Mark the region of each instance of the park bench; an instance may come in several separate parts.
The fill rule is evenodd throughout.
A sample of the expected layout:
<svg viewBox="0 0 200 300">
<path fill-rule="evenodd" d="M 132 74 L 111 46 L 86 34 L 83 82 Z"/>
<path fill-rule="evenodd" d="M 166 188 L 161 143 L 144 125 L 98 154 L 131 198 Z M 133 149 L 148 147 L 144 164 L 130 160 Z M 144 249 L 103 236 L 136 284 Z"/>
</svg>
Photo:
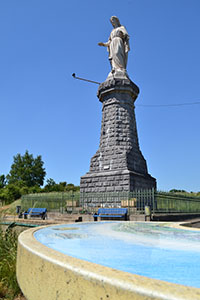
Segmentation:
<svg viewBox="0 0 200 300">
<path fill-rule="evenodd" d="M 45 219 L 47 216 L 47 209 L 45 208 L 30 208 L 27 210 L 28 211 L 23 213 L 24 217 L 25 220 L 28 217 L 26 216 L 35 217 L 41 217 L 41 219 L 45 220 Z"/>
<path fill-rule="evenodd" d="M 127 220 L 128 209 L 126 208 L 99 208 L 97 214 L 94 214 L 93 216 L 95 221 L 96 219 L 96 222 L 98 217 L 102 219 L 118 219 L 118 218 L 122 219 Z"/>
</svg>

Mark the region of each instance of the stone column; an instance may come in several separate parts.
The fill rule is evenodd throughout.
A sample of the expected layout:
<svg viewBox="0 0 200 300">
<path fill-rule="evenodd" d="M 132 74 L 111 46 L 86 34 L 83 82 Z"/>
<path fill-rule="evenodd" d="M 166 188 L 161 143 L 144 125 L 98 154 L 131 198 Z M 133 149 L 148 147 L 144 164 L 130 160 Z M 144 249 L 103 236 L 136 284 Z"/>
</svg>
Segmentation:
<svg viewBox="0 0 200 300">
<path fill-rule="evenodd" d="M 97 95 L 102 104 L 102 120 L 100 142 L 99 148 L 96 153 L 91 159 L 90 168 L 89 172 L 85 175 L 81 177 L 80 187 L 80 191 L 88 193 L 101 192 L 109 192 L 128 191 L 132 192 L 136 189 L 145 189 L 156 188 L 156 180 L 148 174 L 146 161 L 140 151 L 137 132 L 134 107 L 134 103 L 139 93 L 139 89 L 128 77 L 122 79 L 112 77 L 114 78 L 109 78 L 99 86 Z"/>
</svg>

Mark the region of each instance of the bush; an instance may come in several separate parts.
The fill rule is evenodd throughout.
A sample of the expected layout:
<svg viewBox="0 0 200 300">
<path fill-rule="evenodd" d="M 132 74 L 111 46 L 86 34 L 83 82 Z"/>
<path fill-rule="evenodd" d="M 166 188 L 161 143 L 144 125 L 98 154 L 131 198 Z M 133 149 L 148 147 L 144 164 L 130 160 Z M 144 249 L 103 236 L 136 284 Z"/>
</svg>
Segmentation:
<svg viewBox="0 0 200 300">
<path fill-rule="evenodd" d="M 0 299 L 11 300 L 13 300 L 15 296 L 19 295 L 20 293 L 20 289 L 17 282 L 16 275 L 16 268 L 17 246 L 17 236 L 16 232 L 8 229 L 5 233 L 0 227 Z"/>
<path fill-rule="evenodd" d="M 8 204 L 12 202 L 21 197 L 20 187 L 16 185 L 12 184 L 10 184 L 6 186 L 2 189 L 0 189 L 0 201 L 1 199 L 4 203 Z"/>
</svg>

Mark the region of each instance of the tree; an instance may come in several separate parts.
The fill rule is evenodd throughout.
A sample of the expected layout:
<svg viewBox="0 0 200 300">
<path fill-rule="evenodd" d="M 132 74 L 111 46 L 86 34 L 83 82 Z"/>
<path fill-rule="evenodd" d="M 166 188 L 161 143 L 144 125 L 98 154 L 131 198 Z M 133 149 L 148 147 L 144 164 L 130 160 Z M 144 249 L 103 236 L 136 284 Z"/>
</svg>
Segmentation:
<svg viewBox="0 0 200 300">
<path fill-rule="evenodd" d="M 46 192 L 64 192 L 66 188 L 67 184 L 67 182 L 61 182 L 57 184 L 52 178 L 48 178 L 50 179 L 47 179 L 47 184 L 45 186 L 43 191 Z"/>
<path fill-rule="evenodd" d="M 50 179 L 47 179 L 47 185 L 46 186 L 52 187 L 56 185 L 56 183 L 52 178 L 48 178 Z"/>
<path fill-rule="evenodd" d="M 43 164 L 44 164 L 40 155 L 35 158 L 34 158 L 32 154 L 29 154 L 27 150 L 23 156 L 22 157 L 19 153 L 12 159 L 14 159 L 10 172 L 7 176 L 8 184 L 17 183 L 22 182 L 24 185 L 28 187 L 39 186 L 43 185 L 45 174 L 46 176 L 45 168 L 43 168 Z"/>
<path fill-rule="evenodd" d="M 57 187 L 56 189 L 57 185 L 56 183 L 52 178 L 48 178 L 50 179 L 47 179 L 47 184 L 45 186 L 43 191 L 46 192 L 48 192 L 57 191 Z"/>
<path fill-rule="evenodd" d="M 80 190 L 80 187 L 78 186 L 73 185 L 75 184 L 70 183 L 68 185 L 67 183 L 66 190 L 67 191 L 71 191 L 75 192 Z"/>
<path fill-rule="evenodd" d="M 5 187 L 6 185 L 6 179 L 5 175 L 0 175 L 0 189 Z"/>
<path fill-rule="evenodd" d="M 48 180 L 47 178 L 47 183 L 44 188 L 43 191 L 44 192 L 75 192 L 80 190 L 80 187 L 75 185 L 71 183 L 67 184 L 67 182 L 65 181 L 57 183 L 51 178 L 49 178 Z"/>
<path fill-rule="evenodd" d="M 186 191 L 185 190 L 173 189 L 168 192 L 173 193 L 186 193 Z"/>
</svg>

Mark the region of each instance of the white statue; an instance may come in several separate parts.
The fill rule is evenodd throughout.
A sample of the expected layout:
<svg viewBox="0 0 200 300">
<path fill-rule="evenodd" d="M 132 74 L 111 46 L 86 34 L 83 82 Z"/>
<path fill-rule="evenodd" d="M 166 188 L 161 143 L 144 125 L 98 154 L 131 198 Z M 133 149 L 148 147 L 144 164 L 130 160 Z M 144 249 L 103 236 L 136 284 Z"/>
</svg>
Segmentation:
<svg viewBox="0 0 200 300">
<path fill-rule="evenodd" d="M 125 27 L 120 24 L 119 19 L 115 16 L 111 16 L 110 20 L 114 28 L 111 33 L 108 42 L 105 43 L 101 42 L 97 44 L 100 46 L 106 46 L 109 53 L 109 59 L 111 64 L 112 70 L 109 76 L 114 75 L 126 75 L 127 77 L 126 71 L 128 55 L 128 51 L 130 50 L 129 43 L 129 36 Z"/>
</svg>

